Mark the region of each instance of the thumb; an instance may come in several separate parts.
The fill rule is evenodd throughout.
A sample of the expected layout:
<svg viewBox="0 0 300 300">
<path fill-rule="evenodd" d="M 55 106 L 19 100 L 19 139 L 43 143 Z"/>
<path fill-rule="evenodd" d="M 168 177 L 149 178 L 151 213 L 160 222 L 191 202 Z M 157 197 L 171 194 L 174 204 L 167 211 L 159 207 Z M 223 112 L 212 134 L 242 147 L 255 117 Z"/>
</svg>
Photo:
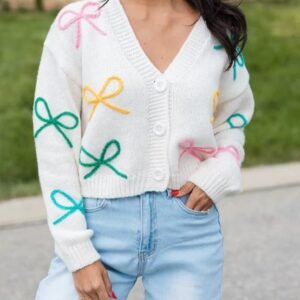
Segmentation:
<svg viewBox="0 0 300 300">
<path fill-rule="evenodd" d="M 189 193 L 192 191 L 195 185 L 192 182 L 188 181 L 179 189 L 177 190 L 172 190 L 172 196 L 180 197 Z"/>
</svg>

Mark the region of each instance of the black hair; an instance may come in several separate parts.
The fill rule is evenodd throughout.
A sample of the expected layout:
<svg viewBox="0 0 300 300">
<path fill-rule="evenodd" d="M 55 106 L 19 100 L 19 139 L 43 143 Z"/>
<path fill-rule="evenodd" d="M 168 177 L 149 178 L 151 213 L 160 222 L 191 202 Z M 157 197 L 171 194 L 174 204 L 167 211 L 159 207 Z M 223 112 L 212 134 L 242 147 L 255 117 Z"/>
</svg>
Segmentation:
<svg viewBox="0 0 300 300">
<path fill-rule="evenodd" d="M 243 12 L 239 7 L 240 3 L 235 4 L 232 2 L 221 0 L 185 0 L 201 13 L 210 31 L 219 41 L 226 51 L 229 58 L 229 65 L 227 70 L 231 67 L 234 62 L 241 53 L 245 46 L 247 39 L 247 25 L 246 18 Z"/>
<path fill-rule="evenodd" d="M 229 64 L 226 70 L 229 70 L 232 65 L 241 53 L 245 46 L 247 39 L 247 23 L 246 18 L 243 12 L 239 7 L 240 3 L 233 4 L 235 3 L 224 0 L 186 0 L 193 8 L 200 12 L 201 16 L 205 21 L 209 30 L 216 38 L 224 48 L 229 58 Z M 100 0 L 101 3 L 100 8 L 104 6 L 109 0 Z"/>
</svg>

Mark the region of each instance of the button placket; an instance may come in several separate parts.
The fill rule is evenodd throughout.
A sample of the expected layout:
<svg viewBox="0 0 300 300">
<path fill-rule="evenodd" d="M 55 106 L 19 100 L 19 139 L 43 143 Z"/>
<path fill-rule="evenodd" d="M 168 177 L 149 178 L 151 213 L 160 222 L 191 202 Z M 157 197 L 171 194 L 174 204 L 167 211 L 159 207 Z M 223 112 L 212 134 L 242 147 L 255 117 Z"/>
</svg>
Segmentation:
<svg viewBox="0 0 300 300">
<path fill-rule="evenodd" d="M 167 79 L 162 75 L 158 75 L 153 81 L 153 88 L 158 94 L 154 97 L 159 98 L 160 103 L 165 106 L 161 109 L 166 113 L 162 114 L 160 111 L 160 118 L 156 117 L 154 122 L 152 124 L 152 131 L 155 136 L 157 136 L 156 140 L 158 139 L 163 139 L 167 132 L 168 127 L 166 122 L 168 115 L 167 106 L 169 94 L 168 93 L 169 84 Z M 161 156 L 160 161 L 156 161 L 155 165 L 157 166 L 152 169 L 152 176 L 155 181 L 160 182 L 164 181 L 168 173 L 164 166 L 165 166 L 165 161 Z M 165 149 L 158 150 L 163 153 L 165 152 Z M 161 140 L 161 141 L 161 146 L 166 144 Z M 164 156 L 166 154 L 161 154 Z"/>
<path fill-rule="evenodd" d="M 156 135 L 161 136 L 165 134 L 166 130 L 166 129 L 165 125 L 161 122 L 156 122 L 153 127 L 153 131 Z"/>
<path fill-rule="evenodd" d="M 154 82 L 154 88 L 159 92 L 164 92 L 167 88 L 167 81 L 164 77 L 160 76 L 161 77 L 157 77 Z"/>
</svg>

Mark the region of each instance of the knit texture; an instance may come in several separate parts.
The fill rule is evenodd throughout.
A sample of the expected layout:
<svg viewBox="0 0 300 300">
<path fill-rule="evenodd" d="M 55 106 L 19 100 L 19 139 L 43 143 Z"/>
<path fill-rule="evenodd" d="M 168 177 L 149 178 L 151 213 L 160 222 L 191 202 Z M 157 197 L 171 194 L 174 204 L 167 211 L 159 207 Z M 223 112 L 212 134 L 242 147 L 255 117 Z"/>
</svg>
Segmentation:
<svg viewBox="0 0 300 300">
<path fill-rule="evenodd" d="M 92 245 L 93 230 L 87 228 L 83 197 L 100 197 L 113 198 L 137 195 L 149 190 L 162 191 L 168 188 L 178 189 L 189 180 L 205 191 L 216 204 L 227 194 L 242 191 L 241 166 L 245 155 L 244 150 L 245 138 L 244 129 L 250 122 L 254 112 L 254 100 L 244 56 L 240 55 L 229 71 L 225 71 L 229 61 L 225 50 L 209 31 L 203 18 L 198 20 L 179 51 L 164 73 L 160 72 L 145 54 L 136 37 L 120 0 L 110 0 L 100 11 L 98 3 L 82 0 L 67 5 L 61 9 L 51 26 L 45 40 L 37 77 L 32 118 L 40 184 L 47 213 L 49 227 L 55 242 L 55 251 L 64 261 L 70 271 L 75 271 L 98 260 L 101 256 Z"/>
</svg>

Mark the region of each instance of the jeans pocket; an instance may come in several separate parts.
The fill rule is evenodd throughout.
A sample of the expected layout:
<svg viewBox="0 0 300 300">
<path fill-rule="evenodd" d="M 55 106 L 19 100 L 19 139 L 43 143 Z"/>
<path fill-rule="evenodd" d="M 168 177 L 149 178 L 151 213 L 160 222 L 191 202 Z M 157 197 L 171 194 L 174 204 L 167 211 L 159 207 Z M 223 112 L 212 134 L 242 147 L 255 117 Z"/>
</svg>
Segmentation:
<svg viewBox="0 0 300 300">
<path fill-rule="evenodd" d="M 218 217 L 218 221 L 220 234 L 221 234 L 224 239 L 224 237 L 223 227 L 221 219 L 221 215 L 217 206 L 216 204 L 215 207 Z"/>
<path fill-rule="evenodd" d="M 95 212 L 102 210 L 110 203 L 110 199 L 106 198 L 99 198 L 87 197 L 83 197 L 84 208 L 86 213 L 90 213 Z"/>
<path fill-rule="evenodd" d="M 214 202 L 213 204 L 210 208 L 204 211 L 205 210 L 200 210 L 202 211 L 192 209 L 187 206 L 186 203 L 188 199 L 190 194 L 188 194 L 178 197 L 173 197 L 174 200 L 177 205 L 178 208 L 185 213 L 194 215 L 199 216 L 206 216 L 211 214 L 216 208 Z"/>
</svg>

